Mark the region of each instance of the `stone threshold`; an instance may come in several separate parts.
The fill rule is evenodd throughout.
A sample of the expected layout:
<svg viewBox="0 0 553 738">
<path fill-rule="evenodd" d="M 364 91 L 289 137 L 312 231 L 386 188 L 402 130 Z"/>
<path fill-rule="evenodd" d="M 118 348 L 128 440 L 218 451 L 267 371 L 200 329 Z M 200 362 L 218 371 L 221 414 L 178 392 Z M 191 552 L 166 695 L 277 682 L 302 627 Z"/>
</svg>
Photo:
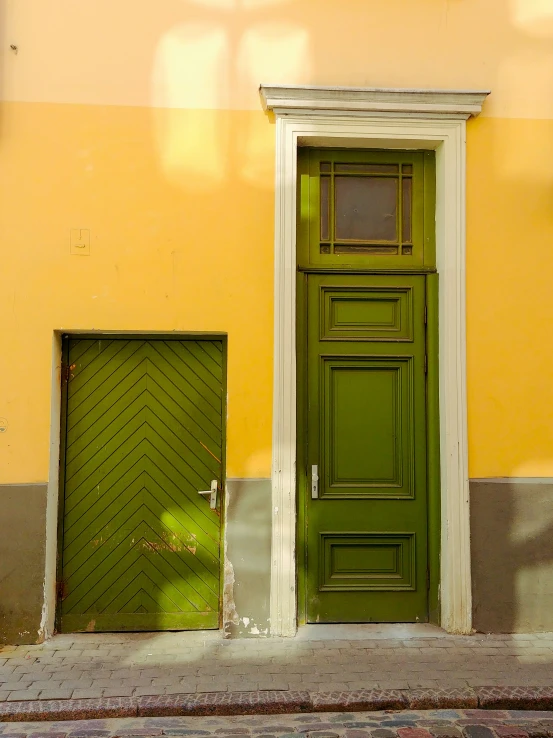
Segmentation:
<svg viewBox="0 0 553 738">
<path fill-rule="evenodd" d="M 80 720 L 133 717 L 194 716 L 217 716 L 328 712 L 380 711 L 385 710 L 468 709 L 553 710 L 553 686 L 547 687 L 480 687 L 457 689 L 363 690 L 344 692 L 270 691 L 240 692 L 221 692 L 138 697 L 117 697 L 93 699 L 35 700 L 0 703 L 0 722 Z"/>
</svg>

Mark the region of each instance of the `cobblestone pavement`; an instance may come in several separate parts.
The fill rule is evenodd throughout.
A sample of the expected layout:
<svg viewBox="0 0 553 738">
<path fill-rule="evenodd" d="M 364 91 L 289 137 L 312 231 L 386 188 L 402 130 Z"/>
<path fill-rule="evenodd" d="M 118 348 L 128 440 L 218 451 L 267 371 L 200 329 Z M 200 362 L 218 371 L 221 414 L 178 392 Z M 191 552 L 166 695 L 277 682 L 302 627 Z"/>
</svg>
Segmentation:
<svg viewBox="0 0 553 738">
<path fill-rule="evenodd" d="M 299 715 L 264 715 L 225 717 L 188 717 L 115 719 L 42 723 L 0 723 L 0 738 L 108 738 L 138 736 L 145 738 L 157 736 L 177 736 L 225 738 L 253 737 L 258 738 L 298 738 L 302 735 L 308 738 L 546 738 L 553 736 L 553 712 L 493 711 L 469 710 L 435 710 L 437 711 L 305 714 Z"/>
<path fill-rule="evenodd" d="M 218 631 L 133 634 L 87 634 L 58 635 L 41 645 L 0 648 L 0 701 L 47 700 L 111 697 L 134 697 L 179 694 L 276 690 L 337 692 L 364 689 L 473 688 L 483 686 L 553 686 L 553 634 L 451 636 L 432 626 L 331 626 L 307 626 L 293 639 L 280 638 L 225 640 Z"/>
</svg>

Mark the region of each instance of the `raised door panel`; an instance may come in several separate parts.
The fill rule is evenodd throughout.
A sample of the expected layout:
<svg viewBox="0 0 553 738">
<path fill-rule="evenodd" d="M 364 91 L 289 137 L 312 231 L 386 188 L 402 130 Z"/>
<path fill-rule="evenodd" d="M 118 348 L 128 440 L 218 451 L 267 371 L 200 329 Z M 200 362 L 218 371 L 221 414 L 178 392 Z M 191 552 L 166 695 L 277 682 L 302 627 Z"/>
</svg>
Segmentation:
<svg viewBox="0 0 553 738">
<path fill-rule="evenodd" d="M 321 341 L 327 341 L 411 341 L 413 337 L 412 287 L 382 287 L 367 285 L 353 285 L 341 286 L 336 285 L 322 286 L 320 290 L 321 306 Z"/>
<path fill-rule="evenodd" d="M 415 567 L 415 533 L 405 534 L 378 532 L 361 532 L 351 531 L 346 534 L 338 532 L 320 532 L 320 591 L 376 591 L 413 590 L 416 576 Z"/>
<path fill-rule="evenodd" d="M 321 414 L 321 463 L 325 473 L 322 477 L 321 497 L 381 497 L 413 497 L 414 445 L 412 435 L 413 395 L 413 357 L 331 358 L 325 356 L 321 358 L 320 383 L 320 402 L 324 410 Z"/>
</svg>

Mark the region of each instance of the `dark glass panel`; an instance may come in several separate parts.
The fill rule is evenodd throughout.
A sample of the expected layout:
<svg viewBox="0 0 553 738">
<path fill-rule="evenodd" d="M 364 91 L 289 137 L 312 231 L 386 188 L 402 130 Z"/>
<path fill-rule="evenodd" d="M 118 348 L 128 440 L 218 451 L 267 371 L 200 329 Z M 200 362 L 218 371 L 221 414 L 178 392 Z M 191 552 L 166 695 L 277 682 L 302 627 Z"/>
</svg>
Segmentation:
<svg viewBox="0 0 553 738">
<path fill-rule="evenodd" d="M 330 177 L 326 176 L 320 177 L 320 238 L 323 240 L 329 240 L 330 199 Z"/>
<path fill-rule="evenodd" d="M 412 178 L 403 178 L 402 183 L 402 241 L 408 243 L 412 241 Z"/>
<path fill-rule="evenodd" d="M 332 163 L 324 161 L 326 162 L 320 162 L 320 171 L 323 172 L 330 172 L 331 170 L 331 164 Z"/>
<path fill-rule="evenodd" d="M 336 176 L 335 181 L 335 240 L 385 241 L 394 242 L 398 241 L 397 210 L 398 179 L 393 178 L 361 177 L 344 177 Z"/>
</svg>

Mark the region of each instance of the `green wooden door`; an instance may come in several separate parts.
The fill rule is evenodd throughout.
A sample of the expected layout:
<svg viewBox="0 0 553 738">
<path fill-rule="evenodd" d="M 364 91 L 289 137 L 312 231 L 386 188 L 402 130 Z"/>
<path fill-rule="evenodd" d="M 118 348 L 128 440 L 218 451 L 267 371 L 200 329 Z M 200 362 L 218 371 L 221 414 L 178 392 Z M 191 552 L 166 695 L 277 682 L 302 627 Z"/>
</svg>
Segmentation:
<svg viewBox="0 0 553 738">
<path fill-rule="evenodd" d="M 306 612 L 308 622 L 408 622 L 428 620 L 427 567 L 427 507 L 425 357 L 425 277 L 421 275 L 371 275 L 335 273 L 305 275 L 307 302 L 307 354 L 305 411 L 307 430 L 305 455 L 308 486 L 305 491 L 306 585 Z"/>
<path fill-rule="evenodd" d="M 62 631 L 124 631 L 219 628 L 220 578 L 220 493 L 216 510 L 210 509 L 210 499 L 197 493 L 209 489 L 212 479 L 223 483 L 223 401 L 224 357 L 222 340 L 69 339 L 66 346 L 69 369 L 66 392 L 63 530 L 61 561 L 60 623 Z"/>
</svg>

